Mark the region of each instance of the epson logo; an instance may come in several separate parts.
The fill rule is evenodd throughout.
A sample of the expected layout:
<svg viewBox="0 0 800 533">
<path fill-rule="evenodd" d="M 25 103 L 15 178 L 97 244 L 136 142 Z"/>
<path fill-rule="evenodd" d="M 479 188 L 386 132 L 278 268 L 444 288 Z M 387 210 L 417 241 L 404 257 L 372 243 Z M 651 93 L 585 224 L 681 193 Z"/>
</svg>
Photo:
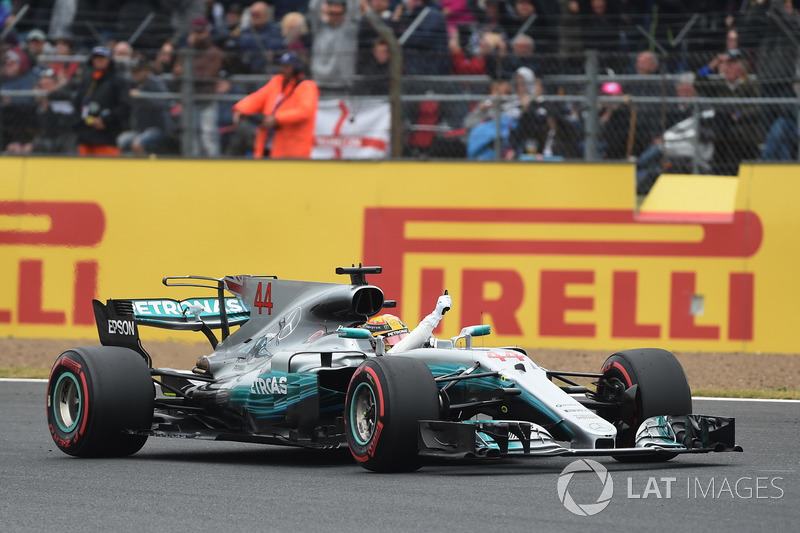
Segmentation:
<svg viewBox="0 0 800 533">
<path fill-rule="evenodd" d="M 108 320 L 108 333 L 112 334 L 135 335 L 135 322 L 132 320 Z"/>
</svg>

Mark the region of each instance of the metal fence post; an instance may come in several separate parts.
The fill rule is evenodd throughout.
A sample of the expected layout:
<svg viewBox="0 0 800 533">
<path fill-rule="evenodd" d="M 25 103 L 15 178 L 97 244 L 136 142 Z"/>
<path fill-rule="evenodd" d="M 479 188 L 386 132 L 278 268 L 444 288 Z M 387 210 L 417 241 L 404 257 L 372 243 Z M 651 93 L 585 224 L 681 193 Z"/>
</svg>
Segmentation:
<svg viewBox="0 0 800 533">
<path fill-rule="evenodd" d="M 701 111 L 697 103 L 693 103 L 692 107 L 693 111 L 693 116 L 696 124 L 692 162 L 692 173 L 696 175 L 699 173 L 700 146 L 701 140 Z"/>
<path fill-rule="evenodd" d="M 594 49 L 586 51 L 585 70 L 587 78 L 586 89 L 586 100 L 587 110 L 586 119 L 584 123 L 584 157 L 586 161 L 596 161 L 599 159 L 598 148 L 598 134 L 599 126 L 598 113 L 599 63 L 597 50 Z"/>
</svg>

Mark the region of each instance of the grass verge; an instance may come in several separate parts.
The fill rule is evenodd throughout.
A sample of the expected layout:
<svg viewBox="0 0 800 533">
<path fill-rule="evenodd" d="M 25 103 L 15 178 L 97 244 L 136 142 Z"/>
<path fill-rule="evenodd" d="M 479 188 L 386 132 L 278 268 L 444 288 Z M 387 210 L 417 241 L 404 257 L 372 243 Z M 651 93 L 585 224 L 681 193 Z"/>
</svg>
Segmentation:
<svg viewBox="0 0 800 533">
<path fill-rule="evenodd" d="M 765 399 L 783 399 L 800 400 L 800 390 L 794 390 L 783 387 L 768 389 L 730 389 L 706 388 L 692 389 L 692 396 L 728 398 L 742 398 Z"/>
<path fill-rule="evenodd" d="M 32 379 L 46 379 L 49 377 L 50 369 L 49 368 L 29 367 L 23 367 L 16 366 L 12 367 L 0 367 L 0 378 Z"/>
</svg>

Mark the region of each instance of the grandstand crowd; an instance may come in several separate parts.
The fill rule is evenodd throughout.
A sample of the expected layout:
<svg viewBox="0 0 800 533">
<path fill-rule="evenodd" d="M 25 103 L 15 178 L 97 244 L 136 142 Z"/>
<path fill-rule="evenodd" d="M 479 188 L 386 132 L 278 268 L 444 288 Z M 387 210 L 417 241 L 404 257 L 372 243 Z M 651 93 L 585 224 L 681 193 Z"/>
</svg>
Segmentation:
<svg viewBox="0 0 800 533">
<path fill-rule="evenodd" d="M 389 95 L 391 44 L 375 25 L 377 19 L 402 49 L 403 95 L 432 95 L 429 101 L 403 103 L 404 155 L 415 157 L 467 157 L 475 159 L 582 158 L 586 151 L 586 102 L 557 99 L 566 95 L 586 95 L 586 84 L 569 85 L 564 75 L 588 76 L 586 50 L 597 50 L 600 105 L 588 111 L 596 114 L 596 139 L 599 158 L 639 160 L 645 190 L 657 174 L 681 162 L 668 160 L 664 134 L 679 123 L 692 130 L 702 151 L 699 171 L 732 174 L 741 159 L 792 159 L 797 157 L 797 107 L 778 100 L 795 98 L 800 19 L 792 0 L 279 0 L 258 1 L 160 0 L 0 0 L 2 51 L 0 149 L 6 153 L 73 153 L 80 95 L 76 95 L 91 55 L 104 46 L 131 99 L 129 116 L 122 121 L 117 142 L 126 154 L 179 153 L 181 98 L 176 97 L 190 56 L 193 93 L 207 96 L 204 115 L 196 120 L 217 133 L 199 140 L 191 156 L 246 155 L 250 141 L 232 125 L 230 109 L 236 98 L 264 84 L 284 51 L 298 55 L 324 98 Z M 696 103 L 697 97 L 734 98 L 719 105 L 689 105 L 673 100 L 679 96 Z M 173 98 L 136 98 L 161 91 Z M 700 120 L 698 111 L 714 110 L 714 117 Z"/>
</svg>

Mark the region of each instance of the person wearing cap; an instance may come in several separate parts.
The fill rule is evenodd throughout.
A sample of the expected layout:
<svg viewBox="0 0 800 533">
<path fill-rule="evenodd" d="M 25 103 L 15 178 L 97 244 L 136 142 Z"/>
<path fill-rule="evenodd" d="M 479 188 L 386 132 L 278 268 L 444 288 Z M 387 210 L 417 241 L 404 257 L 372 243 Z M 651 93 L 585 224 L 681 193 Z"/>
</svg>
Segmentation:
<svg viewBox="0 0 800 533">
<path fill-rule="evenodd" d="M 33 110 L 35 106 L 32 96 L 13 96 L 3 95 L 0 100 L 2 107 L 0 114 L 2 116 L 0 138 L 4 144 L 0 147 L 0 151 L 4 150 L 13 153 L 25 153 L 30 145 L 35 127 L 35 122 L 33 118 Z M 15 49 L 5 51 L 2 56 L 2 68 L 0 78 L 0 90 L 29 91 L 34 87 L 35 77 L 31 70 L 24 71 L 24 52 Z"/>
<path fill-rule="evenodd" d="M 38 73 L 38 57 L 44 54 L 47 43 L 47 39 L 45 34 L 42 30 L 34 29 L 27 34 L 24 51 L 27 56 L 31 69 Z"/>
<path fill-rule="evenodd" d="M 253 153 L 253 158 L 260 158 L 266 155 L 271 158 L 309 158 L 313 147 L 315 125 L 319 96 L 319 91 L 315 82 L 306 78 L 301 60 L 297 54 L 288 52 L 279 57 L 280 73 L 272 77 L 265 86 L 236 103 L 233 108 L 233 118 L 235 125 L 244 117 L 248 117 L 257 124 Z"/>
<path fill-rule="evenodd" d="M 97 46 L 92 49 L 88 62 L 88 66 L 76 90 L 74 102 L 77 120 L 78 154 L 88 156 L 102 155 L 107 156 L 119 156 L 120 152 L 116 141 L 118 136 L 123 130 L 129 119 L 131 107 L 129 92 L 129 83 L 117 73 L 111 57 L 111 51 L 106 46 Z"/>
<path fill-rule="evenodd" d="M 185 61 L 191 61 L 193 89 L 195 95 L 214 95 L 216 88 L 216 81 L 223 66 L 225 58 L 221 49 L 214 44 L 211 35 L 211 25 L 206 17 L 195 17 L 191 24 L 191 32 L 187 40 L 189 51 L 180 51 L 171 71 L 177 80 L 183 77 Z M 217 119 L 217 104 L 212 100 L 196 100 L 192 109 L 183 108 L 182 112 L 194 112 L 196 126 L 193 139 L 191 155 L 195 157 L 201 156 L 214 157 L 219 156 L 221 152 Z"/>
</svg>

